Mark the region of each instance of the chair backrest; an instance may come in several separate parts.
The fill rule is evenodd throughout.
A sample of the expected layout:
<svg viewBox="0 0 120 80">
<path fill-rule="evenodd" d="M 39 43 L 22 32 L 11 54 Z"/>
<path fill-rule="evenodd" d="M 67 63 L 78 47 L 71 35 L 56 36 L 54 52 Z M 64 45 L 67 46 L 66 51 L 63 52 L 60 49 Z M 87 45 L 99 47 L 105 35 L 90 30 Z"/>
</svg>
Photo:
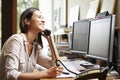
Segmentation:
<svg viewBox="0 0 120 80">
<path fill-rule="evenodd" d="M 92 74 L 87 74 L 82 76 L 78 76 L 75 80 L 82 80 L 95 79 L 97 78 L 99 80 L 105 80 L 108 72 L 108 68 L 106 67 L 105 69 L 100 72 L 90 73 Z"/>
</svg>

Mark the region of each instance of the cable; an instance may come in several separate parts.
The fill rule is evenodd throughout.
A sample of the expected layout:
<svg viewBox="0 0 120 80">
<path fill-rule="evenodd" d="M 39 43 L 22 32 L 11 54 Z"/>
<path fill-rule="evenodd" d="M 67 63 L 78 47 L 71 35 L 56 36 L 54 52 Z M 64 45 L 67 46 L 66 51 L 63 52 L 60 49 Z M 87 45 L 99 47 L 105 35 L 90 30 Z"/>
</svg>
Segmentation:
<svg viewBox="0 0 120 80">
<path fill-rule="evenodd" d="M 56 60 L 56 66 L 58 63 L 59 62 L 63 65 L 66 70 L 76 75 L 78 75 L 78 74 L 68 69 L 60 60 Z"/>
</svg>

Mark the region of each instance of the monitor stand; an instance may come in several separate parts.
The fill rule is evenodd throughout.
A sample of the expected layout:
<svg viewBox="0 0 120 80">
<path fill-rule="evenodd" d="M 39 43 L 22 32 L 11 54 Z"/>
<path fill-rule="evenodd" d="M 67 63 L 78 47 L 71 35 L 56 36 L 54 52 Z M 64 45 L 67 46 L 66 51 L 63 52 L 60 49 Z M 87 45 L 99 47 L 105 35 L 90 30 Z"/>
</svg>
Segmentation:
<svg viewBox="0 0 120 80">
<path fill-rule="evenodd" d="M 109 69 L 107 76 L 118 76 L 119 74 L 118 70 L 117 72 L 117 67 L 113 66 Z"/>
<path fill-rule="evenodd" d="M 108 64 L 110 65 L 108 65 L 109 67 L 108 76 L 116 76 L 120 74 L 118 70 L 117 71 L 117 66 L 118 52 L 118 34 L 119 33 L 115 32 L 114 39 L 113 49 L 113 53 L 114 53 L 112 62 Z"/>
</svg>

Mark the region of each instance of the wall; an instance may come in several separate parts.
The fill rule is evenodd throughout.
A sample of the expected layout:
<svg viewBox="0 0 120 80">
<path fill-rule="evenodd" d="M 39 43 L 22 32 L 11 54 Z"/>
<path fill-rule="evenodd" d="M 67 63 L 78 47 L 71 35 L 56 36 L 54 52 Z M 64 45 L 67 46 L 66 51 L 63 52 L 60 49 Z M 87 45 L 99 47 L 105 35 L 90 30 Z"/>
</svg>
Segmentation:
<svg viewBox="0 0 120 80">
<path fill-rule="evenodd" d="M 88 9 L 90 5 L 89 3 L 91 2 L 88 0 L 83 0 L 85 1 L 81 0 L 68 0 L 68 16 L 69 16 L 70 8 L 75 7 L 73 6 L 79 5 L 80 7 L 80 19 L 85 19 L 88 11 Z M 67 18 L 69 19 L 69 17 Z"/>
<path fill-rule="evenodd" d="M 89 3 L 91 2 L 88 0 L 83 0 L 85 1 L 81 0 L 68 0 L 68 17 L 67 15 L 68 19 L 68 26 L 69 28 L 71 23 L 70 22 L 70 10 L 71 8 L 77 6 L 75 5 L 79 5 L 80 10 L 79 8 L 79 13 L 78 17 L 79 15 L 78 19 L 85 19 L 90 5 Z"/>
<path fill-rule="evenodd" d="M 53 4 L 52 0 L 38 0 L 39 2 L 39 8 L 43 15 L 45 20 L 45 28 L 50 30 L 53 31 L 52 28 L 53 24 L 52 26 L 53 22 L 53 20 L 52 16 L 53 18 L 52 11 L 53 13 L 52 8 L 53 7 L 52 4 Z M 47 50 L 44 52 L 48 53 L 46 52 L 48 49 L 48 44 L 47 40 L 43 37 L 42 38 L 44 49 L 42 50 Z"/>
<path fill-rule="evenodd" d="M 68 0 L 68 14 L 67 15 L 68 17 L 66 18 L 66 0 L 53 0 L 54 5 L 53 5 L 53 11 L 56 9 L 60 7 L 61 10 L 60 10 L 60 24 L 61 26 L 65 26 L 69 22 L 69 16 L 71 15 L 69 13 L 70 13 L 70 8 L 71 8 L 77 5 L 80 5 L 80 14 L 79 14 L 80 17 L 78 18 L 83 19 L 86 18 L 86 15 L 88 11 L 88 8 L 89 8 L 89 3 L 91 0 L 84 0 L 83 2 L 82 0 Z M 68 19 L 66 20 L 66 19 Z M 68 20 L 68 21 L 67 20 Z"/>
<path fill-rule="evenodd" d="M 115 8 L 116 6 L 115 10 L 116 18 L 116 26 L 119 27 L 120 27 L 120 0 L 117 0 L 116 4 Z"/>
<path fill-rule="evenodd" d="M 38 0 L 39 2 L 39 6 L 40 10 L 44 16 L 45 20 L 45 27 L 48 29 L 52 30 L 52 22 L 53 24 L 52 20 L 53 22 L 52 18 L 53 20 L 52 15 L 52 0 Z"/>
<path fill-rule="evenodd" d="M 116 11 L 115 9 L 116 19 L 116 26 L 119 27 L 118 34 L 118 38 L 119 46 L 118 44 L 119 50 L 119 56 L 118 54 L 119 60 L 119 64 L 120 62 L 120 0 L 117 0 L 116 5 L 116 9 L 115 7 Z"/>
<path fill-rule="evenodd" d="M 83 0 L 85 1 L 81 0 L 68 0 L 68 12 L 67 16 L 68 22 L 66 22 L 66 0 L 53 0 L 54 2 L 54 9 L 53 7 L 54 10 L 60 7 L 61 10 L 60 15 L 60 25 L 67 25 L 65 24 L 69 22 L 69 18 L 70 14 L 69 15 L 70 11 L 70 8 L 75 7 L 73 6 L 79 5 L 80 7 L 80 12 L 79 16 L 81 16 L 78 18 L 82 19 L 86 18 L 86 16 L 89 6 L 89 4 L 91 0 Z"/>
<path fill-rule="evenodd" d="M 54 6 L 53 11 L 59 8 L 60 8 L 60 25 L 61 25 L 65 26 L 66 24 L 66 0 L 53 0 Z"/>
</svg>

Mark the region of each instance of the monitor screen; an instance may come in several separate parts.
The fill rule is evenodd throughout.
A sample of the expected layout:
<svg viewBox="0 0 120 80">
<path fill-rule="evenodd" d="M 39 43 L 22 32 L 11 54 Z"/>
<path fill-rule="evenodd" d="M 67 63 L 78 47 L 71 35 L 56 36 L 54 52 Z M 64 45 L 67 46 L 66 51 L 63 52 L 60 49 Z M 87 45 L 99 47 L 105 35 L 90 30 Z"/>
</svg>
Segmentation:
<svg viewBox="0 0 120 80">
<path fill-rule="evenodd" d="M 89 26 L 89 20 L 91 19 L 82 19 L 84 20 L 80 20 L 73 23 L 72 36 L 71 48 L 71 52 L 79 53 L 83 53 L 87 54 L 88 42 Z"/>
<path fill-rule="evenodd" d="M 102 18 L 94 19 L 90 21 L 90 28 L 89 39 L 88 54 L 87 56 L 90 57 L 104 60 L 105 61 L 110 61 L 111 63 L 112 59 L 113 47 L 114 31 L 114 28 L 115 20 L 113 16 L 111 15 L 109 16 L 107 16 Z"/>
</svg>

